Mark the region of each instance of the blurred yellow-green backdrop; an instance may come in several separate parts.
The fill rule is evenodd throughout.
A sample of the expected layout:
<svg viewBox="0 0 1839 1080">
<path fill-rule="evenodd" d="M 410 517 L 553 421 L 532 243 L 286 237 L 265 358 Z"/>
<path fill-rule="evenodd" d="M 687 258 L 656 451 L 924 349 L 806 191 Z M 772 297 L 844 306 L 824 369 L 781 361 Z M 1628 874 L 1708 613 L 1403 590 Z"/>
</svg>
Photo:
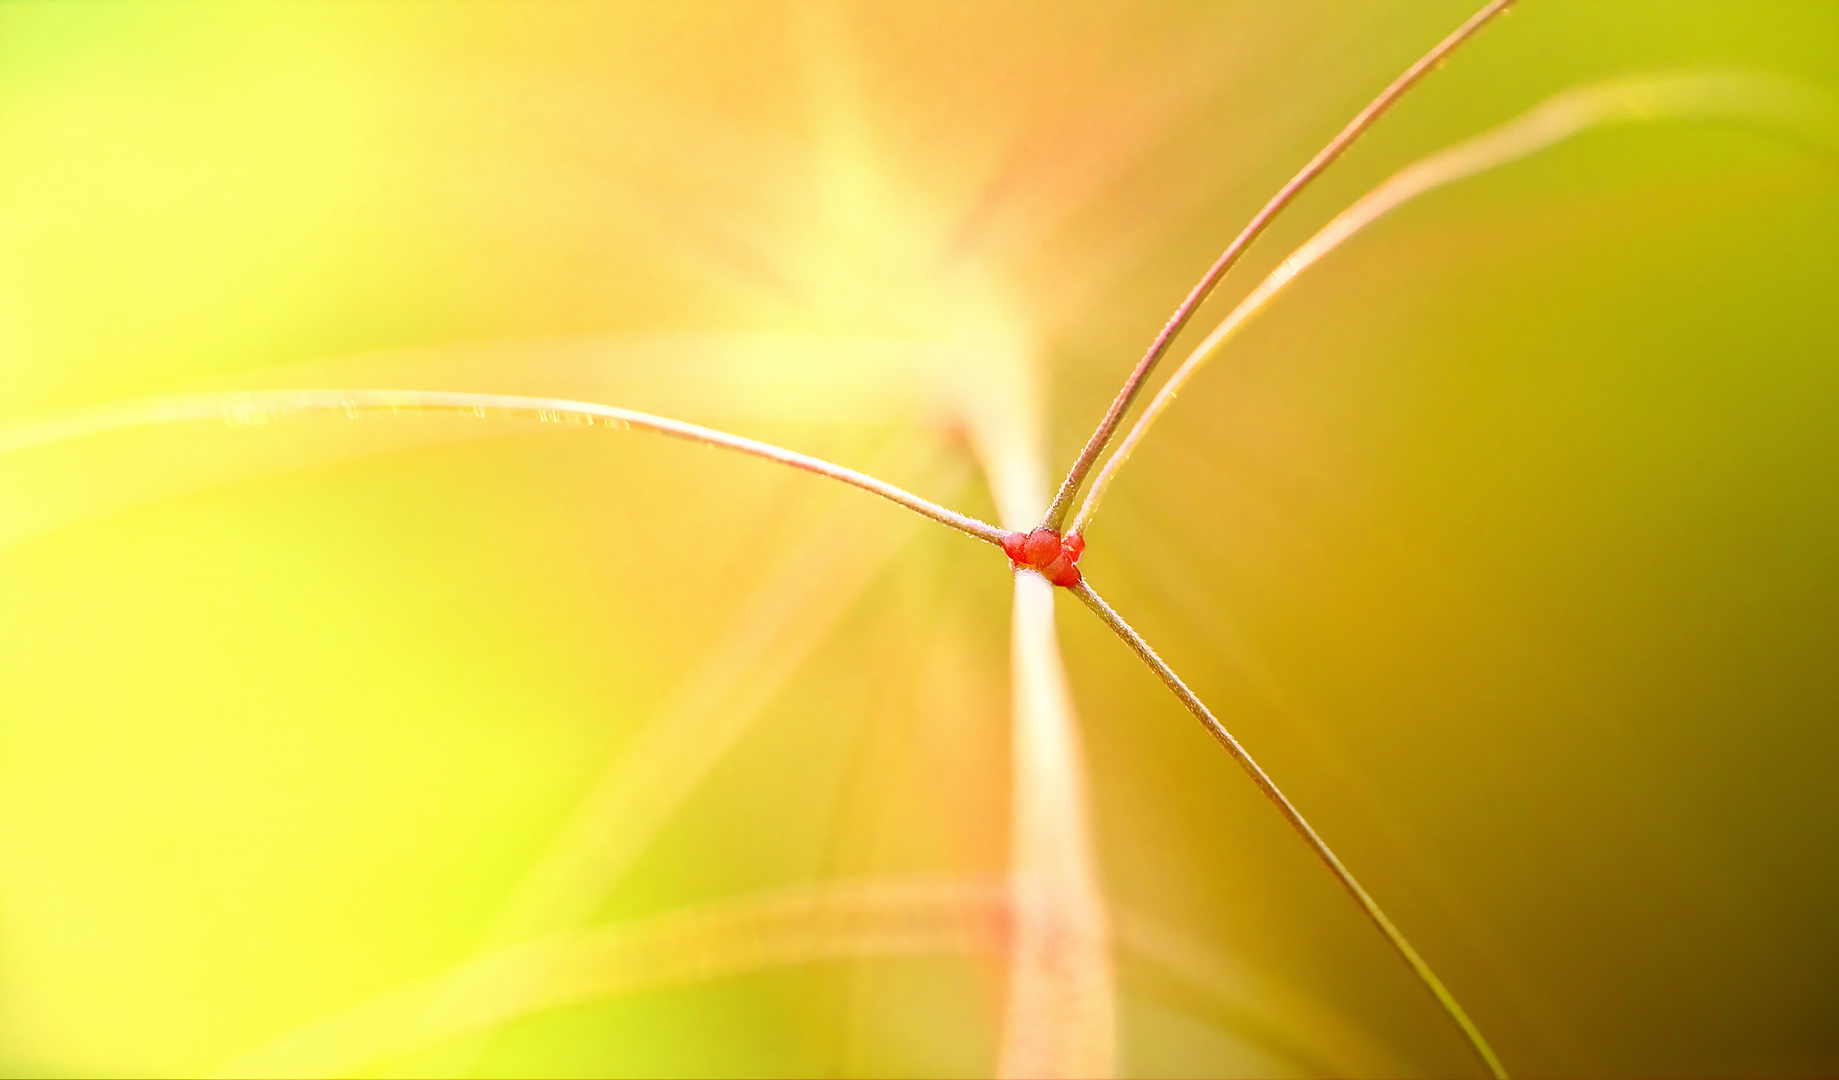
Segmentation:
<svg viewBox="0 0 1839 1080">
<path fill-rule="evenodd" d="M 1052 466 L 1063 466 L 1166 314 L 1249 214 L 1389 79 L 1469 13 L 1473 0 L 1185 4 L 9 4 L 0 8 L 0 424 L 17 425 L 154 395 L 250 387 L 389 387 L 542 394 L 643 408 L 821 453 L 987 518 L 995 514 L 961 417 L 1038 376 Z M 1444 975 L 1515 1071 L 1530 1075 L 1831 1075 L 1839 1052 L 1839 168 L 1828 146 L 1738 124 L 1670 123 L 1600 131 L 1414 203 L 1329 258 L 1193 384 L 1114 487 L 1083 566 L 1274 774 Z M 645 771 L 660 716 L 716 724 L 702 772 L 644 828 L 616 813 L 573 925 L 616 928 L 831 881 L 980 882 L 1003 873 L 1010 839 L 1008 572 L 999 555 L 867 496 L 736 456 L 650 436 L 408 416 L 139 428 L 0 455 L 0 1072 L 44 1075 L 209 1073 L 297 1029 L 527 937 L 513 909 L 609 767 Z M 1088 760 L 1097 863 L 1117 928 L 1118 1071 L 1130 1075 L 1461 1074 L 1475 1065 L 1410 976 L 1228 759 L 1098 623 L 1063 601 L 1058 622 Z M 994 1068 L 1005 979 L 1000 947 L 721 968 L 727 945 L 687 934 L 657 955 L 710 967 L 364 1061 L 378 1074 L 986 1074 Z M 1584 81 L 1647 71 L 1743 70 L 1839 93 L 1839 8 L 1823 0 L 1526 0 L 1400 106 L 1291 211 L 1227 284 L 1238 293 L 1344 204 L 1406 163 Z"/>
</svg>

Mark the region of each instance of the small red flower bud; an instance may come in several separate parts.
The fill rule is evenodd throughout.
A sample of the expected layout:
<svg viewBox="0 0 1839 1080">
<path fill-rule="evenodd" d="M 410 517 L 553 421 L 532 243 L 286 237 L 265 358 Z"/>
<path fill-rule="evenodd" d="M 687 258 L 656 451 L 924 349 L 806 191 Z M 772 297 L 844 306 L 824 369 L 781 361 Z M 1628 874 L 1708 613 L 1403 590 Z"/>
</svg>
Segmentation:
<svg viewBox="0 0 1839 1080">
<path fill-rule="evenodd" d="M 1082 575 L 1069 553 L 1064 551 L 1039 570 L 1053 585 L 1074 588 L 1082 582 Z"/>
<path fill-rule="evenodd" d="M 1029 533 L 1024 546 L 1024 562 L 1038 569 L 1056 557 L 1060 550 L 1060 536 L 1052 530 L 1045 527 L 1040 527 Z"/>
<path fill-rule="evenodd" d="M 1027 534 L 1008 532 L 1001 537 L 1001 545 L 1015 569 L 1030 568 L 1037 570 L 1053 584 L 1073 588 L 1082 582 L 1082 575 L 1076 565 L 1085 547 L 1083 538 L 1077 535 L 1064 537 L 1045 527 L 1040 527 Z"/>
</svg>

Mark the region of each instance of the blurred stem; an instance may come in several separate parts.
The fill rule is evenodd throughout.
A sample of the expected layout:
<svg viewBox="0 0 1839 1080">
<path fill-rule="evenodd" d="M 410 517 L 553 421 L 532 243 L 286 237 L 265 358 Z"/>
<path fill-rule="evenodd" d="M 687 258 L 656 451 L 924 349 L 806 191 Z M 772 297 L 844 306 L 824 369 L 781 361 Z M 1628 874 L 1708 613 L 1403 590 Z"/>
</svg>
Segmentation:
<svg viewBox="0 0 1839 1080">
<path fill-rule="evenodd" d="M 920 525 L 904 515 L 864 519 L 855 503 L 838 502 L 808 526 L 799 542 L 776 561 L 759 567 L 751 589 L 728 624 L 715 633 L 649 718 L 633 733 L 496 916 L 482 946 L 490 948 L 587 923 L 684 802 L 696 791 L 820 642 L 826 638 Z M 878 463 L 935 474 L 942 472 L 926 453 L 905 440 L 877 456 Z"/>
<path fill-rule="evenodd" d="M 1083 535 L 1114 477 L 1148 431 L 1194 374 L 1240 329 L 1266 307 L 1295 278 L 1352 237 L 1404 203 L 1443 186 L 1520 159 L 1593 128 L 1612 123 L 1706 117 L 1766 124 L 1817 146 L 1839 146 L 1839 111 L 1828 98 L 1776 78 L 1736 73 L 1638 76 L 1564 91 L 1509 122 L 1411 164 L 1363 196 L 1292 253 L 1201 342 L 1162 387 L 1101 468 L 1069 529 Z"/>
<path fill-rule="evenodd" d="M 298 1028 L 222 1067 L 219 1076 L 332 1076 L 366 1072 L 393 1059 L 541 1012 L 670 986 L 691 985 L 757 971 L 816 962 L 881 956 L 988 955 L 1001 950 L 1009 919 L 1009 902 L 1001 879 L 962 876 L 843 880 L 817 882 L 720 900 L 582 931 L 556 934 L 480 955 L 432 978 L 413 983 Z"/>
<path fill-rule="evenodd" d="M 560 933 L 478 954 L 436 976 L 399 987 L 294 1029 L 222 1066 L 217 1076 L 328 1076 L 371 1072 L 416 1053 L 551 1010 L 798 965 L 879 958 L 930 956 L 995 957 L 1007 951 L 1016 914 L 1012 882 L 981 874 L 831 879 L 745 894 L 606 925 Z M 1399 1074 L 1404 1066 L 1333 1012 L 1240 970 L 1193 936 L 1138 911 L 1120 917 L 1119 943 L 1144 962 L 1201 993 L 1229 1016 L 1226 1030 L 1307 1071 Z"/>
<path fill-rule="evenodd" d="M 1109 1076 L 1115 1064 L 1116 1008 L 1108 907 L 1094 854 L 1079 730 L 1054 625 L 1055 588 L 1032 570 L 1014 573 L 1010 653 L 1011 721 L 1011 816 L 1009 866 L 1013 919 L 1007 958 L 1008 975 L 996 1072 L 1004 1077 Z M 1024 340 L 987 345 L 974 382 L 967 382 L 959 410 L 1003 524 L 1025 532 L 1044 510 L 1047 492 L 1042 385 L 1032 349 Z"/>
<path fill-rule="evenodd" d="M 997 1075 L 1004 1077 L 1109 1077 L 1115 1052 L 1115 1008 L 1109 920 L 1092 850 L 1083 755 L 1054 625 L 1055 586 L 1030 569 L 1015 572 L 1012 626 L 1012 830 L 1010 866 L 1014 919 L 1010 945 L 1009 981 Z"/>
<path fill-rule="evenodd" d="M 1172 315 L 1128 377 L 1061 484 L 1042 523 L 1059 533 L 1078 491 L 1159 360 L 1225 274 L 1278 215 L 1410 89 L 1492 19 L 1510 7 L 1517 0 L 1492 0 L 1392 82 L 1271 198 L 1234 239 Z"/>
<path fill-rule="evenodd" d="M 1482 1034 L 1435 973 L 1321 837 L 1243 747 L 1145 640 L 1095 592 L 1089 581 L 1083 581 L 1072 590 L 1148 666 L 1228 752 L 1357 903 L 1404 960 L 1458 1028 L 1494 1077 L 1504 1079 L 1507 1073 Z"/>
<path fill-rule="evenodd" d="M 681 421 L 612 406 L 563 399 L 453 392 L 390 390 L 303 390 L 235 392 L 162 399 L 31 426 L 0 434 L 0 454 L 102 432 L 162 423 L 219 418 L 233 424 L 262 425 L 297 414 L 341 411 L 354 418 L 370 413 L 447 412 L 478 417 L 516 418 L 571 425 L 642 429 L 751 455 L 861 488 L 973 537 L 999 546 L 1004 532 L 997 527 L 939 505 L 882 480 L 832 462 L 756 440 Z"/>
</svg>

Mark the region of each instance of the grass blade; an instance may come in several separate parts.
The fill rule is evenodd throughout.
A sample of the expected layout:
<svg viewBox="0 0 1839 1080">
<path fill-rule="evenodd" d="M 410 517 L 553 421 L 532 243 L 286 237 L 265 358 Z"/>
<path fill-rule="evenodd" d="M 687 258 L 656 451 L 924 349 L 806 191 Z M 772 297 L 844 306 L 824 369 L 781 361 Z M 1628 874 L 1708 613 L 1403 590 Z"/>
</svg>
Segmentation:
<svg viewBox="0 0 1839 1080">
<path fill-rule="evenodd" d="M 1348 893 L 1409 966 L 1467 1040 L 1494 1077 L 1505 1078 L 1507 1074 L 1489 1044 L 1444 984 L 1338 857 L 1251 756 L 1148 643 L 1099 596 L 1087 580 L 1073 588 L 1082 601 L 1149 667 L 1236 761 Z"/>
<path fill-rule="evenodd" d="M 1516 0 L 1491 0 L 1390 84 L 1265 204 L 1231 243 L 1176 310 L 1131 373 L 1065 477 L 1048 510 L 1044 524 L 1059 533 L 1081 486 L 1154 368 L 1213 289 L 1269 224 L 1315 179 L 1418 82 L 1493 19 L 1509 8 Z"/>
<path fill-rule="evenodd" d="M 1201 342 L 1161 388 L 1100 469 L 1069 530 L 1082 535 L 1115 476 L 1148 431 L 1191 378 L 1236 333 L 1303 272 L 1370 225 L 1407 202 L 1446 185 L 1510 163 L 1599 126 L 1639 121 L 1710 118 L 1766 125 L 1828 150 L 1839 146 L 1839 110 L 1830 99 L 1777 78 L 1738 73 L 1637 76 L 1568 90 L 1502 125 L 1411 164 L 1356 201 L 1292 253 Z"/>
<path fill-rule="evenodd" d="M 454 392 L 394 390 L 286 390 L 219 393 L 161 399 L 18 428 L 0 435 L 0 455 L 88 435 L 146 425 L 218 418 L 232 424 L 262 425 L 309 412 L 343 412 L 352 417 L 371 413 L 446 412 L 483 418 L 504 417 L 588 427 L 637 428 L 752 455 L 858 487 L 973 537 L 999 546 L 1003 531 L 987 523 L 956 512 L 879 479 L 835 463 L 756 440 L 681 421 L 612 406 L 563 399 Z"/>
</svg>

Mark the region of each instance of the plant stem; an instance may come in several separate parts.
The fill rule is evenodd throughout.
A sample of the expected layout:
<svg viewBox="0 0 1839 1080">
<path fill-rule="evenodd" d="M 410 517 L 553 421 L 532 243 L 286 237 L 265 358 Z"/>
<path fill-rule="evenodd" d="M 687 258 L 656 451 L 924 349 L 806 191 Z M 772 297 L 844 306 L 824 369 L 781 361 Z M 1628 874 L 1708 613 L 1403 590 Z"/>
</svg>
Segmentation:
<svg viewBox="0 0 1839 1080">
<path fill-rule="evenodd" d="M 1115 476 L 1147 432 L 1201 366 L 1211 359 L 1229 338 L 1265 308 L 1295 278 L 1352 237 L 1403 204 L 1440 187 L 1520 159 L 1593 128 L 1609 124 L 1700 117 L 1721 118 L 1777 128 L 1823 148 L 1839 145 L 1839 109 L 1831 100 L 1780 79 L 1738 73 L 1635 76 L 1564 91 L 1510 121 L 1412 163 L 1357 200 L 1293 252 L 1202 341 L 1166 381 L 1099 470 L 1068 531 L 1082 536 Z"/>
<path fill-rule="evenodd" d="M 682 907 L 656 915 L 545 936 L 473 956 L 435 977 L 408 984 L 295 1029 L 227 1064 L 215 1076 L 360 1076 L 405 1055 L 550 1010 L 791 966 L 874 957 L 1001 955 L 1007 945 L 1012 901 L 1006 881 L 980 875 L 929 875 L 816 881 Z"/>
<path fill-rule="evenodd" d="M 1492 0 L 1392 82 L 1267 202 L 1229 245 L 1172 315 L 1129 376 L 1065 477 L 1044 519 L 1044 525 L 1060 533 L 1073 499 L 1159 360 L 1221 279 L 1278 214 L 1339 157 L 1401 97 L 1487 23 L 1511 6 L 1517 0 Z"/>
<path fill-rule="evenodd" d="M 1494 1077 L 1504 1079 L 1507 1073 L 1484 1037 L 1439 978 L 1321 837 L 1242 746 L 1145 640 L 1095 592 L 1089 581 L 1083 581 L 1072 590 L 1148 666 L 1229 753 L 1357 903 L 1404 960 L 1458 1028 Z"/>
<path fill-rule="evenodd" d="M 1057 588 L 1031 569 L 1016 570 L 1011 634 L 1012 792 L 1010 863 L 1012 923 L 1003 1023 L 995 1073 L 1000 1078 L 1110 1077 L 1115 1067 L 1117 1008 L 1108 908 L 1092 845 L 1086 771 L 1079 732 L 1055 629 L 1054 611 Z"/>
<path fill-rule="evenodd" d="M 289 390 L 218 393 L 156 400 L 0 433 L 0 454 L 102 432 L 170 422 L 218 418 L 233 424 L 260 425 L 301 413 L 344 411 L 348 416 L 384 412 L 450 412 L 478 417 L 532 419 L 549 423 L 641 429 L 752 455 L 861 488 L 973 537 L 1000 546 L 1005 530 L 931 502 L 885 481 L 823 459 L 715 429 L 619 407 L 562 399 L 456 392 L 391 390 Z"/>
</svg>

